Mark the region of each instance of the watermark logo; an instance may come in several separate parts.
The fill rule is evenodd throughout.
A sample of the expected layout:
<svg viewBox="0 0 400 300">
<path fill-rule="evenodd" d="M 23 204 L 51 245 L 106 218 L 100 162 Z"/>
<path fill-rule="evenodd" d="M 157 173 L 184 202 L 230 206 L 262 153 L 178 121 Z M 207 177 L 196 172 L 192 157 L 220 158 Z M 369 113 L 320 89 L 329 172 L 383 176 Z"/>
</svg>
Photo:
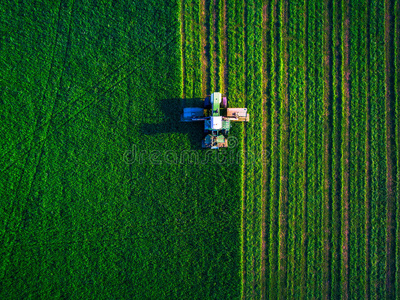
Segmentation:
<svg viewBox="0 0 400 300">
<path fill-rule="evenodd" d="M 239 139 L 233 136 L 228 136 L 228 148 L 226 149 L 213 150 L 209 149 L 203 150 L 165 150 L 151 149 L 153 150 L 142 149 L 137 145 L 133 144 L 131 149 L 124 151 L 122 159 L 127 164 L 168 165 L 190 164 L 192 165 L 211 164 L 241 164 L 245 161 L 246 164 L 257 163 L 266 163 L 270 158 L 270 152 L 266 150 L 251 151 L 243 149 L 239 149 Z"/>
</svg>

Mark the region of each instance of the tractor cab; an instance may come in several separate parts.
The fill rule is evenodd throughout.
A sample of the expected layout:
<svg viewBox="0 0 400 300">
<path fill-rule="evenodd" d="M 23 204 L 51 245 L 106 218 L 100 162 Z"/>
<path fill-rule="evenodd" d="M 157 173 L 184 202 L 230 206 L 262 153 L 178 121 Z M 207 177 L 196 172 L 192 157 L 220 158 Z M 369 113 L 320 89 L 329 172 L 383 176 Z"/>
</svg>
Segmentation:
<svg viewBox="0 0 400 300">
<path fill-rule="evenodd" d="M 231 124 L 231 121 L 249 122 L 249 116 L 246 108 L 227 108 L 227 101 L 226 97 L 222 97 L 222 94 L 218 92 L 214 92 L 214 93 L 204 99 L 204 108 L 184 108 L 183 113 L 180 120 L 184 122 L 204 121 L 204 132 L 207 134 L 202 141 L 202 147 L 205 148 L 216 149 L 228 147 L 228 141 L 227 136 L 229 132 Z"/>
</svg>

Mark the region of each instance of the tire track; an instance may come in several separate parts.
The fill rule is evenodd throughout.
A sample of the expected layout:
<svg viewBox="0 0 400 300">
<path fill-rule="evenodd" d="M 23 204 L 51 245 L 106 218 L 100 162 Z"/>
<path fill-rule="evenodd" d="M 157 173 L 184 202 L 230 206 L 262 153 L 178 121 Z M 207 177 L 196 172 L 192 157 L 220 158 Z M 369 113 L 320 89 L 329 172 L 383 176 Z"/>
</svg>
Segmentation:
<svg viewBox="0 0 400 300">
<path fill-rule="evenodd" d="M 55 117 L 44 124 L 39 127 L 40 130 L 43 126 L 51 123 L 55 124 L 59 121 L 59 125 L 53 130 L 56 131 L 60 128 L 74 118 L 91 105 L 97 102 L 100 97 L 106 94 L 117 86 L 123 81 L 134 74 L 138 75 L 138 70 L 142 68 L 148 61 L 158 55 L 158 52 L 156 52 L 151 56 L 149 56 L 142 60 L 142 63 L 131 71 L 129 72 L 123 77 L 115 82 L 114 84 L 107 88 L 103 89 L 99 92 L 97 88 L 91 89 L 93 99 L 84 105 L 74 113 L 71 113 L 69 118 L 63 120 L 63 118 L 58 112 L 54 113 Z M 159 51 L 163 51 L 172 43 L 178 40 L 178 36 L 176 36 L 159 49 Z M 1 172 L 3 172 L 7 170 L 14 165 L 18 161 L 14 161 L 4 168 Z M 30 152 L 34 149 L 30 147 L 30 149 L 21 155 L 22 157 Z M 58 120 L 53 121 L 56 116 L 57 117 L 60 116 L 61 120 Z M 34 132 L 34 138 L 39 139 L 38 135 L 36 138 Z M 47 136 L 46 139 L 42 139 L 42 141 L 47 140 Z M 69 107 L 65 107 L 64 110 L 68 108 Z M 90 92 L 88 91 L 86 94 Z M 83 96 L 79 97 L 82 98 Z"/>
<path fill-rule="evenodd" d="M 61 88 L 61 84 L 65 69 L 68 58 L 69 60 L 68 54 L 71 47 L 71 30 L 72 18 L 74 11 L 74 9 L 75 1 L 72 1 L 71 10 L 69 16 L 70 20 L 69 21 L 68 29 L 67 40 L 64 57 L 63 62 L 63 66 L 61 76 L 60 74 L 58 85 L 59 85 L 59 89 Z M 27 194 L 29 198 L 32 186 L 35 181 L 36 176 L 38 167 L 40 164 L 43 153 L 43 147 L 47 138 L 48 131 L 49 127 L 49 123 L 44 129 L 44 138 L 40 143 L 39 141 L 38 157 L 37 162 L 34 168 L 35 170 L 31 184 Z M 53 111 L 54 113 L 55 103 L 57 98 L 56 96 L 54 100 L 52 103 L 50 117 L 49 119 L 52 119 Z"/>
<path fill-rule="evenodd" d="M 17 222 L 17 224 L 9 227 L 13 228 L 17 228 L 16 231 L 17 232 L 15 236 L 19 235 L 21 228 L 22 219 L 15 219 L 15 215 L 22 215 L 24 207 L 26 206 L 26 201 L 21 203 L 20 204 L 18 200 L 23 198 L 24 192 L 21 196 L 21 184 L 24 178 L 25 173 L 28 169 L 27 166 L 30 156 L 28 155 L 24 160 L 23 166 L 15 192 L 14 201 L 14 210 L 11 205 L 13 221 Z M 38 156 L 32 158 L 33 160 L 33 175 L 28 174 L 28 181 L 27 191 L 25 191 L 26 197 L 29 197 L 34 182 L 37 174 L 37 168 L 40 163 L 42 155 L 42 147 L 45 142 L 39 143 L 40 147 Z M 52 70 L 54 65 L 55 55 L 54 55 L 59 35 L 59 30 L 61 22 L 61 9 L 62 3 L 60 2 L 58 14 L 58 19 L 57 23 L 56 36 L 53 49 L 52 54 L 51 64 L 45 88 L 43 92 L 42 101 L 44 100 L 45 96 L 45 92 L 50 81 L 50 78 L 52 74 Z M 15 237 L 9 244 L 9 250 L 4 261 L 3 270 L 5 270 L 5 267 L 10 256 L 15 242 Z M 54 98 L 53 104 L 51 108 L 50 119 L 53 112 L 54 106 L 56 100 Z M 4 225 L 6 229 L 8 223 L 6 218 Z M 33 139 L 31 139 L 28 144 L 31 145 Z M 36 128 L 37 122 L 35 122 L 35 132 Z M 60 76 L 60 82 L 62 77 Z M 45 134 L 48 132 L 45 130 Z M 5 231 L 3 235 L 5 237 Z M 73 8 L 72 5 L 71 12 Z M 70 36 L 68 33 L 68 38 Z"/>
</svg>

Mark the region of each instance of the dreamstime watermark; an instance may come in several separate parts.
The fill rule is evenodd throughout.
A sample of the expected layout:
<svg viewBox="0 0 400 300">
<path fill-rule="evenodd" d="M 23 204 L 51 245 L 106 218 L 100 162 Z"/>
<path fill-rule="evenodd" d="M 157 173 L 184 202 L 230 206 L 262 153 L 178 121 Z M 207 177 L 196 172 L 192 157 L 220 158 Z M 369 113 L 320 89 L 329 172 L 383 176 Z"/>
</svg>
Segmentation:
<svg viewBox="0 0 400 300">
<path fill-rule="evenodd" d="M 212 149 L 198 150 L 160 150 L 154 149 L 150 150 L 144 149 L 140 149 L 137 145 L 133 144 L 131 149 L 124 152 L 123 157 L 123 161 L 127 164 L 168 165 L 178 165 L 189 164 L 193 165 L 210 164 L 241 164 L 245 161 L 246 164 L 257 163 L 266 163 L 270 158 L 270 152 L 267 150 L 250 151 L 248 150 L 238 149 L 238 138 L 231 136 L 228 139 L 228 148 L 217 150 Z"/>
</svg>

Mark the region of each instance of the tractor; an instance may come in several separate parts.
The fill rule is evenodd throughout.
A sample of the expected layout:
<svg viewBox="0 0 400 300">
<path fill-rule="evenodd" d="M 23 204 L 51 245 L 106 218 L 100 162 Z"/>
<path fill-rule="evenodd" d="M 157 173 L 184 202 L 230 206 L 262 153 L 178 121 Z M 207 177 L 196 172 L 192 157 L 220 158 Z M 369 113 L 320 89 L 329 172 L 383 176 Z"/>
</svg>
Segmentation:
<svg viewBox="0 0 400 300">
<path fill-rule="evenodd" d="M 204 131 L 206 135 L 202 141 L 202 148 L 216 149 L 228 147 L 228 136 L 231 126 L 231 122 L 249 122 L 249 115 L 246 108 L 227 108 L 227 98 L 222 96 L 221 92 L 215 92 L 204 99 L 204 107 L 188 107 L 183 109 L 183 113 L 181 117 L 181 122 L 193 122 L 204 121 Z"/>
</svg>

